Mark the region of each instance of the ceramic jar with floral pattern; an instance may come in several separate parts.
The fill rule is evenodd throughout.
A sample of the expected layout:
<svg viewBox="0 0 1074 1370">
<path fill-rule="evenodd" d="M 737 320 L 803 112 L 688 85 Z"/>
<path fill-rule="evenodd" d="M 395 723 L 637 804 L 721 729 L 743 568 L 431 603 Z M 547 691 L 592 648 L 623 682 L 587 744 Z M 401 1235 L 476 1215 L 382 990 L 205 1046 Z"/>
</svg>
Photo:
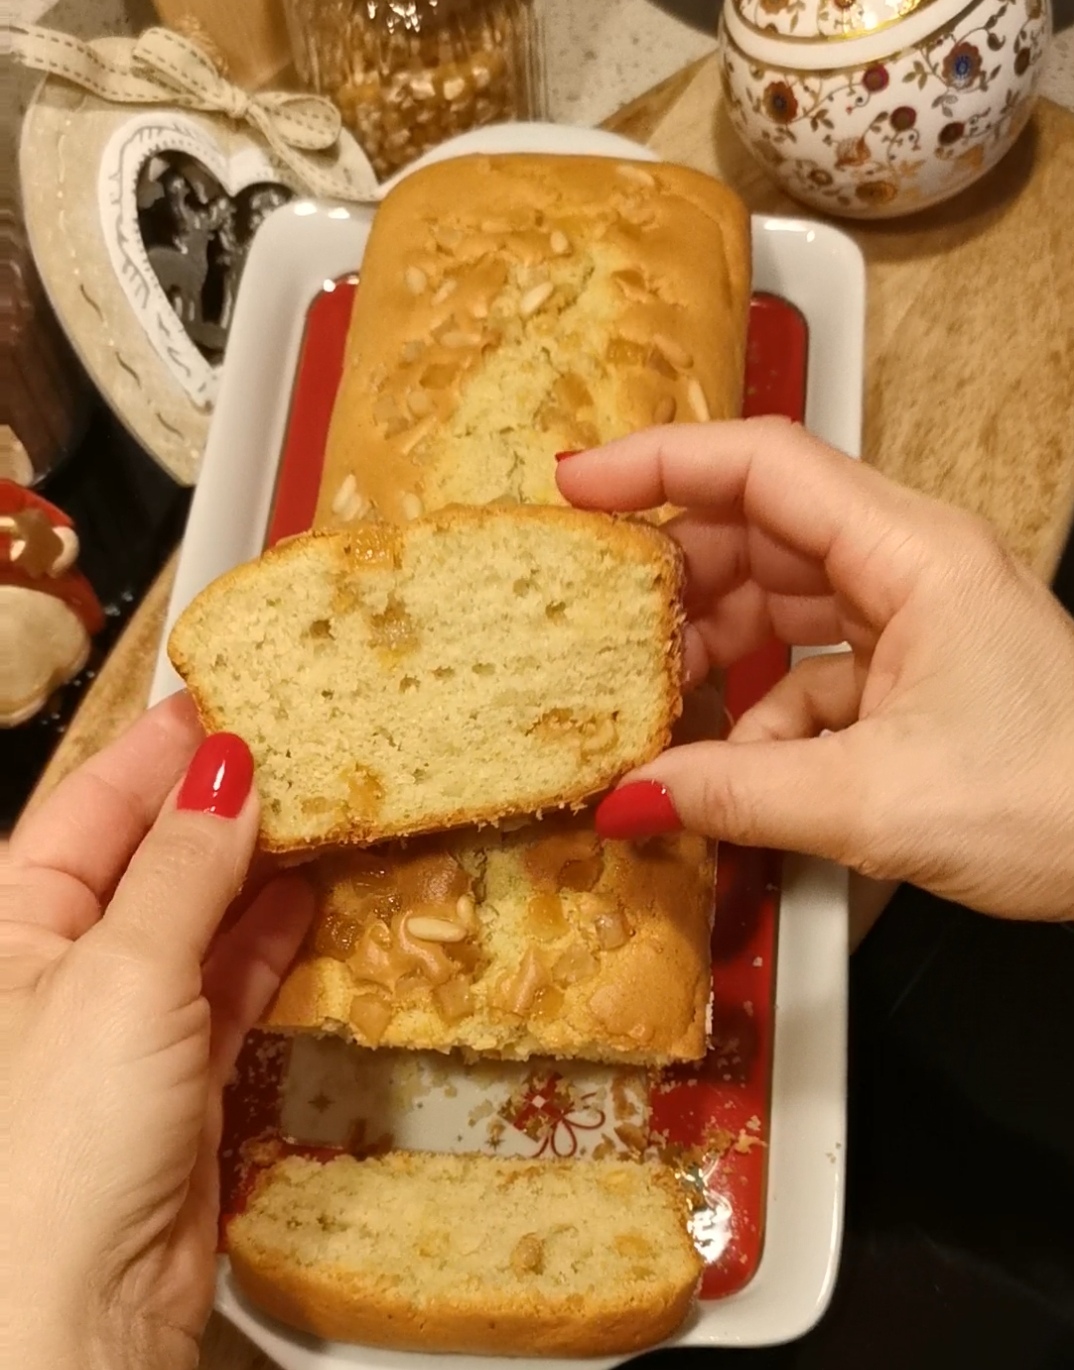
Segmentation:
<svg viewBox="0 0 1074 1370">
<path fill-rule="evenodd" d="M 830 214 L 862 218 L 890 217 L 922 209 L 952 196 L 988 171 L 1011 146 L 1028 121 L 1051 30 L 1050 0 L 788 0 L 725 0 L 720 25 L 723 85 L 730 118 L 739 135 L 780 186 L 797 199 Z"/>
</svg>

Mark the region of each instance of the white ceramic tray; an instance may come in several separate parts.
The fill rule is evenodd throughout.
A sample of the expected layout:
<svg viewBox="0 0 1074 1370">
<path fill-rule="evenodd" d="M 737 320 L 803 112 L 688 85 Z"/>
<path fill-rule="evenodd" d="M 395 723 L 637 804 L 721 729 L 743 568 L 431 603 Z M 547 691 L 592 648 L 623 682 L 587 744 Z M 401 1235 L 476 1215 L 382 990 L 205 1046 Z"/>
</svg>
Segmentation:
<svg viewBox="0 0 1074 1370">
<path fill-rule="evenodd" d="M 824 1313 L 834 1284 L 841 1242 L 844 1178 L 847 963 L 847 885 L 845 873 L 819 861 L 789 858 L 784 863 L 778 956 L 765 1247 L 756 1276 L 743 1290 L 722 1300 L 704 1302 L 671 1344 L 686 1347 L 757 1346 L 789 1340 L 804 1334 Z M 360 267 L 373 211 L 299 201 L 277 212 L 258 235 L 244 274 L 216 407 L 169 606 L 168 625 L 198 591 L 231 566 L 257 555 L 264 543 L 307 309 L 326 283 Z M 803 312 L 810 331 L 806 423 L 817 434 L 856 456 L 860 440 L 864 339 L 864 266 L 855 244 L 833 228 L 809 221 L 759 217 L 753 223 L 754 289 L 782 296 Z M 418 1370 L 429 1357 L 315 1342 L 263 1319 L 237 1296 L 222 1260 L 216 1306 L 286 1370 Z M 478 131 L 439 148 L 426 162 L 471 152 L 535 151 L 654 158 L 650 150 L 606 132 L 546 125 L 509 125 Z M 162 649 L 152 688 L 153 701 L 180 687 Z M 459 1370 L 494 1370 L 495 1359 L 453 1356 L 448 1362 Z M 514 1359 L 500 1364 L 522 1370 L 549 1364 L 545 1361 Z M 556 1362 L 579 1370 L 617 1362 Z"/>
</svg>

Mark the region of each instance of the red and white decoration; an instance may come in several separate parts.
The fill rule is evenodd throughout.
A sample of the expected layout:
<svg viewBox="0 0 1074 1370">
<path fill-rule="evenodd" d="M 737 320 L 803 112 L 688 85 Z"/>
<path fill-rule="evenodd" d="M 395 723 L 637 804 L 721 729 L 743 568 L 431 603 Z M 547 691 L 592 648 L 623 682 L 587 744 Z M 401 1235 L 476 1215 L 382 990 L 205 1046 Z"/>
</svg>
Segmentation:
<svg viewBox="0 0 1074 1370">
<path fill-rule="evenodd" d="M 12 480 L 0 480 L 0 727 L 14 727 L 29 720 L 43 708 L 55 690 L 81 672 L 89 657 L 92 636 L 104 626 L 104 614 L 90 583 L 76 568 L 79 542 L 71 520 L 60 509 Z"/>
</svg>

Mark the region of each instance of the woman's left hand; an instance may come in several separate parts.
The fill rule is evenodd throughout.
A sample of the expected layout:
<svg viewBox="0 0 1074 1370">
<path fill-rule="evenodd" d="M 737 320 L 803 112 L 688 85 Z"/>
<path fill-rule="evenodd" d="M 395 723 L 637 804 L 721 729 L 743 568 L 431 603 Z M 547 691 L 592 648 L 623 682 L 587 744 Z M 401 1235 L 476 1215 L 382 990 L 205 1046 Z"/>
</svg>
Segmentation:
<svg viewBox="0 0 1074 1370">
<path fill-rule="evenodd" d="M 256 842 L 258 811 L 250 754 L 241 740 L 223 734 L 205 738 L 185 694 L 149 710 L 125 736 L 75 772 L 15 830 L 0 869 L 0 1030 L 5 1046 L 4 1174 L 12 1183 L 4 1236 L 14 1260 L 5 1287 L 21 1370 L 192 1370 L 212 1299 L 219 1200 L 217 1170 L 222 1091 L 244 1036 L 263 1011 L 306 932 L 312 913 L 313 895 L 300 873 L 279 875 L 232 907 L 244 884 Z"/>
</svg>

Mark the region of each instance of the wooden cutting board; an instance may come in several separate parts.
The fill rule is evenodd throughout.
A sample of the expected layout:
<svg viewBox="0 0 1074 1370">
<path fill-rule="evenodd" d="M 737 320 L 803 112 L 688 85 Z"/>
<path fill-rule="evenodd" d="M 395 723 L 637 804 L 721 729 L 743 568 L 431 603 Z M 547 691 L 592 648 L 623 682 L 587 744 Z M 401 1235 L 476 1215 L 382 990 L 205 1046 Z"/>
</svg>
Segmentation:
<svg viewBox="0 0 1074 1370">
<path fill-rule="evenodd" d="M 895 478 L 988 516 L 1010 546 L 1044 577 L 1051 576 L 1064 543 L 1074 504 L 1074 216 L 1074 116 L 1045 100 L 1020 143 L 990 176 L 950 204 L 900 224 L 845 227 L 861 246 L 868 264 L 868 328 L 864 455 Z M 738 143 L 722 111 L 717 62 L 710 57 L 661 85 L 610 120 L 607 126 L 649 144 L 664 156 L 721 176 L 739 189 L 754 211 L 796 215 L 801 209 L 775 189 Z M 174 557 L 162 572 L 98 677 L 36 790 L 32 804 L 84 758 L 108 742 L 145 707 L 174 568 Z M 273 1370 L 272 1363 L 220 1318 L 213 1316 L 204 1344 L 201 1370 Z"/>
</svg>

